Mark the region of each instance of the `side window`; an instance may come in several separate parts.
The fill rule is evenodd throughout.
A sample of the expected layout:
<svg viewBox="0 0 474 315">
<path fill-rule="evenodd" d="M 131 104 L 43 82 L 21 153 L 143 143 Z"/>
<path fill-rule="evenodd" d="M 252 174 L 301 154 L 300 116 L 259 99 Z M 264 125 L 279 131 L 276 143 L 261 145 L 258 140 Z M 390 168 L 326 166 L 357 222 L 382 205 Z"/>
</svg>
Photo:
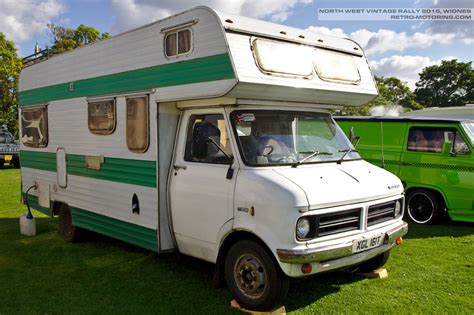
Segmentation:
<svg viewBox="0 0 474 315">
<path fill-rule="evenodd" d="M 192 45 L 192 34 L 190 29 L 185 29 L 183 30 L 175 31 L 165 34 L 165 53 L 167 57 L 172 57 L 177 56 L 188 53 L 191 49 Z"/>
<path fill-rule="evenodd" d="M 149 120 L 148 97 L 144 96 L 145 97 L 139 97 L 127 98 L 126 103 L 126 132 L 127 146 L 132 152 L 143 153 L 147 150 L 149 142 Z"/>
<path fill-rule="evenodd" d="M 48 142 L 48 129 L 47 106 L 32 108 L 22 109 L 21 113 L 22 127 L 22 142 L 25 146 L 42 148 L 47 146 Z"/>
<path fill-rule="evenodd" d="M 453 152 L 456 154 L 470 154 L 470 150 L 459 132 L 456 132 L 456 133 L 453 145 Z"/>
<path fill-rule="evenodd" d="M 408 150 L 411 151 L 430 152 L 441 153 L 443 145 L 445 141 L 453 141 L 456 133 L 455 129 L 449 128 L 420 127 L 413 127 L 409 129 L 408 146 Z"/>
<path fill-rule="evenodd" d="M 105 101 L 89 102 L 88 105 L 88 126 L 91 133 L 99 135 L 108 135 L 113 133 L 115 129 L 116 123 L 116 111 L 115 100 L 103 100 Z"/>
<path fill-rule="evenodd" d="M 184 161 L 219 164 L 230 164 L 229 158 L 226 155 L 232 156 L 232 151 L 230 145 L 229 134 L 228 134 L 223 115 L 219 114 L 211 114 L 207 115 L 193 115 L 190 117 L 187 131 L 186 147 Z"/>
</svg>

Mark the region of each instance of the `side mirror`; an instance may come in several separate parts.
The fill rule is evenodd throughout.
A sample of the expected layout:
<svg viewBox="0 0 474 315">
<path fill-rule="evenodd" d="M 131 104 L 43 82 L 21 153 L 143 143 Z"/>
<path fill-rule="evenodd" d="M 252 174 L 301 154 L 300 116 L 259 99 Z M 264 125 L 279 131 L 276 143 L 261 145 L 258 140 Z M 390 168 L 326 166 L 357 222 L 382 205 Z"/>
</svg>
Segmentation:
<svg viewBox="0 0 474 315">
<path fill-rule="evenodd" d="M 442 153 L 445 154 L 450 154 L 455 155 L 455 153 L 451 150 L 453 149 L 453 145 L 452 141 L 445 141 L 442 146 Z"/>
<path fill-rule="evenodd" d="M 354 127 L 351 127 L 349 137 L 350 142 L 353 143 L 355 137 L 354 134 Z"/>
</svg>

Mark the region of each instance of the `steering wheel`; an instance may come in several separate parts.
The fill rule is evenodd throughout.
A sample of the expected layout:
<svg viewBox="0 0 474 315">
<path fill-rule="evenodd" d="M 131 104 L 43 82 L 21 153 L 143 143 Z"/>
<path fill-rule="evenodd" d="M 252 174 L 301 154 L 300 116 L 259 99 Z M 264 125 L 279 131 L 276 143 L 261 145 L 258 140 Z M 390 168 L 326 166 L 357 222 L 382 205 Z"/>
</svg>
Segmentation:
<svg viewBox="0 0 474 315">
<path fill-rule="evenodd" d="M 273 146 L 269 145 L 265 145 L 263 148 L 262 152 L 262 156 L 266 157 L 271 154 L 274 150 Z M 265 153 L 265 151 L 268 147 L 270 149 L 268 153 Z"/>
</svg>

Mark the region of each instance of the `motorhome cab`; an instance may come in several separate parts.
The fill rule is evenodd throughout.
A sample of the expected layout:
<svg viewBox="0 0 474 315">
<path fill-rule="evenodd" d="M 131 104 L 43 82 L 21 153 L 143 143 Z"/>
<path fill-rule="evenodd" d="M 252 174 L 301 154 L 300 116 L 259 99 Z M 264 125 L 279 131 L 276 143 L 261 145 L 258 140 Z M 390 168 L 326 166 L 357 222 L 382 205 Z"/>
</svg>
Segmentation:
<svg viewBox="0 0 474 315">
<path fill-rule="evenodd" d="M 239 303 L 248 309 L 271 309 L 286 297 L 289 279 L 352 266 L 365 270 L 375 269 L 386 261 L 391 249 L 408 230 L 402 219 L 404 202 L 402 185 L 397 177 L 362 160 L 329 114 L 329 110 L 345 105 L 363 105 L 377 95 L 376 86 L 361 47 L 352 41 L 318 34 L 239 16 L 217 13 L 209 8 L 198 7 L 174 16 L 26 67 L 21 73 L 20 88 L 22 143 L 21 152 L 23 192 L 30 204 L 48 215 L 59 215 L 59 231 L 66 241 L 76 241 L 82 229 L 92 230 L 160 253 L 175 250 L 216 264 L 216 275 L 224 277 Z"/>
</svg>

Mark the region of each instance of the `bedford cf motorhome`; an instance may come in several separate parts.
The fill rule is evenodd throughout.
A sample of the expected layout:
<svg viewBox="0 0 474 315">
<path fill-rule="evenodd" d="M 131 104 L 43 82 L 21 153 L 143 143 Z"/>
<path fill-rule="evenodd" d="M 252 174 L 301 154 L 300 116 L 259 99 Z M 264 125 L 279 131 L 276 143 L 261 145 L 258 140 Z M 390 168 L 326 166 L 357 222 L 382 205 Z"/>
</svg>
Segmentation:
<svg viewBox="0 0 474 315">
<path fill-rule="evenodd" d="M 406 194 L 406 213 L 409 219 L 418 224 L 433 224 L 440 221 L 446 212 L 452 220 L 468 222 L 474 222 L 474 158 L 473 154 L 474 146 L 474 120 L 458 118 L 428 117 L 406 117 L 336 117 L 337 122 L 346 133 L 350 134 L 352 129 L 354 134 L 361 138 L 357 148 L 364 159 L 393 173 L 401 178 Z"/>
<path fill-rule="evenodd" d="M 174 251 L 216 263 L 216 279 L 225 279 L 240 305 L 249 309 L 268 310 L 282 302 L 288 290 L 289 277 L 301 277 L 347 267 L 371 270 L 384 264 L 392 248 L 407 231 L 407 224 L 402 221 L 404 202 L 403 188 L 397 176 L 363 161 L 328 112 L 343 105 L 363 105 L 377 96 L 376 85 L 362 49 L 355 42 L 243 17 L 220 13 L 205 7 L 193 9 L 93 44 L 42 61 L 23 69 L 20 76 L 22 182 L 26 200 L 37 209 L 51 216 L 59 215 L 59 230 L 65 241 L 77 241 L 82 229 L 92 230 L 160 253 Z"/>
</svg>

